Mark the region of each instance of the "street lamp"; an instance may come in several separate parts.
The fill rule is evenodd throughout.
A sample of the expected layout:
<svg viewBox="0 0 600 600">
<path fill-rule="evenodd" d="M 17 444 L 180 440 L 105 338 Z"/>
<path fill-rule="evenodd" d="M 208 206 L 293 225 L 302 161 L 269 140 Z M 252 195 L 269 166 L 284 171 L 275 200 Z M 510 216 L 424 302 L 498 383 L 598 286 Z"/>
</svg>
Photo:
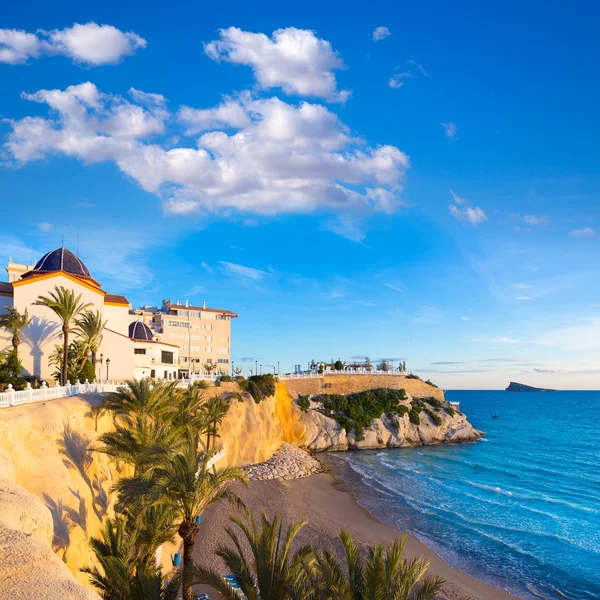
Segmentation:
<svg viewBox="0 0 600 600">
<path fill-rule="evenodd" d="M 277 375 L 281 374 L 280 373 L 280 363 L 278 360 L 277 365 Z"/>
<path fill-rule="evenodd" d="M 109 374 L 110 358 L 107 358 L 106 361 L 106 378 L 108 382 Z"/>
<path fill-rule="evenodd" d="M 99 365 L 98 368 L 98 381 L 102 380 L 101 379 L 101 367 L 103 363 L 103 353 L 101 353 L 98 361 L 97 361 Z"/>
</svg>

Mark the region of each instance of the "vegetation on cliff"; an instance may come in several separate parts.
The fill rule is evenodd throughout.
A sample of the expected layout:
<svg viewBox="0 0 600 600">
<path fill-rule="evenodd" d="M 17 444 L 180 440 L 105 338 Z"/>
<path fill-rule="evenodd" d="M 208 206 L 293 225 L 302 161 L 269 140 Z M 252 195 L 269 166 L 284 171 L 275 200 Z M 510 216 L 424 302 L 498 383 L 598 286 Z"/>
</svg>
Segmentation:
<svg viewBox="0 0 600 600">
<path fill-rule="evenodd" d="M 271 374 L 265 374 L 261 375 L 252 375 L 246 380 L 237 382 L 241 389 L 248 392 L 252 396 L 256 403 L 260 403 L 265 398 L 275 395 L 276 387 L 276 378 Z"/>
<path fill-rule="evenodd" d="M 332 418 L 343 428 L 348 432 L 355 430 L 357 439 L 362 439 L 364 428 L 369 427 L 374 420 L 380 418 L 384 415 L 391 419 L 395 415 L 402 416 L 401 402 L 405 401 L 407 397 L 404 390 L 382 388 L 345 395 L 329 394 L 322 394 L 313 397 L 313 401 L 321 404 L 320 412 L 326 416 Z"/>
</svg>

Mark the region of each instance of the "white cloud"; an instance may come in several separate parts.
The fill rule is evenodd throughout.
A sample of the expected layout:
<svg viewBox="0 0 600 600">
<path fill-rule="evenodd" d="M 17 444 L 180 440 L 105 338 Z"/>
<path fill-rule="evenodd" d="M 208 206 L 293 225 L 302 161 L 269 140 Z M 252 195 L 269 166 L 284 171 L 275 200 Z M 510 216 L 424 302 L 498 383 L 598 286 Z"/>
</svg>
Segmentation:
<svg viewBox="0 0 600 600">
<path fill-rule="evenodd" d="M 38 229 L 43 232 L 47 232 L 51 231 L 52 227 L 53 226 L 49 223 L 45 222 L 42 222 L 38 224 Z"/>
<path fill-rule="evenodd" d="M 244 105 L 250 100 L 250 96 L 246 95 L 242 99 L 238 100 L 230 98 L 225 98 L 221 104 L 215 107 L 207 109 L 196 109 L 184 106 L 179 110 L 178 119 L 188 127 L 186 134 L 190 135 L 206 130 L 227 128 L 240 129 L 247 126 L 252 122 Z"/>
<path fill-rule="evenodd" d="M 275 88 L 282 88 L 285 93 L 306 96 L 314 96 L 337 102 L 344 102 L 350 95 L 350 91 L 337 89 L 337 83 L 333 72 L 344 67 L 343 61 L 328 41 L 316 37 L 314 31 L 298 29 L 291 27 L 274 31 L 271 37 L 261 33 L 247 32 L 235 27 L 219 30 L 220 38 L 204 45 L 205 53 L 212 59 L 250 66 L 260 87 L 264 89 Z"/>
<path fill-rule="evenodd" d="M 389 80 L 388 85 L 396 90 L 404 85 L 404 79 L 414 77 L 410 72 L 402 72 L 394 74 Z"/>
<path fill-rule="evenodd" d="M 304 102 L 289 104 L 277 98 L 254 99 L 248 94 L 238 96 L 230 108 L 246 118 L 238 120 L 236 132 L 212 131 L 199 136 L 194 147 L 182 146 L 170 147 L 148 141 L 149 137 L 164 133 L 170 119 L 162 95 L 130 90 L 132 101 L 99 91 L 94 84 L 88 82 L 61 90 L 43 90 L 22 96 L 27 100 L 45 104 L 53 110 L 50 117 L 28 117 L 11 122 L 12 130 L 3 146 L 17 163 L 22 164 L 56 154 L 77 158 L 87 163 L 112 161 L 145 190 L 162 197 L 165 213 L 184 215 L 203 210 L 228 214 L 233 210 L 256 214 L 331 212 L 353 224 L 373 212 L 390 213 L 406 205 L 401 196 L 402 185 L 410 159 L 396 147 L 387 145 L 370 147 L 363 140 L 351 136 L 347 127 L 325 106 Z M 220 110 L 222 104 L 198 116 L 194 109 L 180 110 L 177 117 L 191 129 L 208 127 L 210 123 L 230 129 L 233 125 Z"/>
<path fill-rule="evenodd" d="M 473 320 L 469 317 L 467 316 L 464 316 L 460 317 L 461 320 L 465 321 L 469 321 Z"/>
<path fill-rule="evenodd" d="M 441 124 L 444 129 L 444 135 L 449 138 L 452 139 L 456 138 L 457 132 L 457 127 L 455 123 L 451 122 L 446 122 L 448 123 L 443 123 Z"/>
<path fill-rule="evenodd" d="M 517 284 L 511 284 L 511 287 L 515 289 L 520 289 L 522 290 L 529 289 L 531 286 L 527 284 L 519 283 L 515 283 Z"/>
<path fill-rule="evenodd" d="M 452 196 L 455 203 L 450 205 L 448 207 L 453 217 L 458 220 L 474 226 L 478 225 L 483 222 L 488 220 L 486 213 L 480 207 L 471 207 L 468 202 L 468 201 L 460 197 L 450 190 Z"/>
<path fill-rule="evenodd" d="M 11 64 L 21 64 L 44 55 L 61 55 L 71 58 L 74 62 L 89 66 L 94 66 L 118 63 L 125 56 L 133 54 L 148 43 L 134 32 L 124 32 L 110 25 L 99 25 L 93 22 L 85 24 L 75 24 L 71 27 L 60 30 L 45 31 L 41 30 L 34 34 L 14 29 L 0 29 L 0 62 Z"/>
<path fill-rule="evenodd" d="M 524 215 L 523 219 L 526 224 L 533 226 L 540 226 L 548 224 L 548 217 L 546 216 Z"/>
<path fill-rule="evenodd" d="M 388 27 L 382 26 L 378 26 L 373 32 L 372 36 L 374 41 L 380 41 L 392 35 Z"/>
<path fill-rule="evenodd" d="M 569 234 L 571 237 L 582 238 L 591 238 L 596 236 L 596 232 L 594 229 L 587 227 L 589 228 L 582 228 L 584 229 L 570 231 Z"/>
<path fill-rule="evenodd" d="M 516 299 L 520 301 L 530 301 L 535 299 L 531 296 L 517 296 Z"/>
<path fill-rule="evenodd" d="M 262 280 L 269 275 L 267 272 L 257 269 L 230 262 L 222 261 L 218 261 L 222 272 L 226 275 L 234 277 L 256 281 Z"/>
</svg>

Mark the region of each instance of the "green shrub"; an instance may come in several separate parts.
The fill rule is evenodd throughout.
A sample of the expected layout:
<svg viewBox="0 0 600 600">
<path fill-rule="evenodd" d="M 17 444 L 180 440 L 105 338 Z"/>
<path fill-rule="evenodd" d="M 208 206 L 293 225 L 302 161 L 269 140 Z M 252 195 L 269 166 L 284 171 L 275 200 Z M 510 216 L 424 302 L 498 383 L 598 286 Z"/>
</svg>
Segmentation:
<svg viewBox="0 0 600 600">
<path fill-rule="evenodd" d="M 245 377 L 240 375 L 239 375 L 235 377 L 235 381 L 239 383 L 244 382 L 246 381 Z"/>
<path fill-rule="evenodd" d="M 229 375 L 223 375 L 220 377 L 220 381 L 223 382 L 232 382 L 233 380 L 231 376 Z"/>
<path fill-rule="evenodd" d="M 404 390 L 382 388 L 345 395 L 323 394 L 312 397 L 313 401 L 321 403 L 321 413 L 336 420 L 338 424 L 348 432 L 356 429 L 358 438 L 358 430 L 363 430 L 371 425 L 374 419 L 381 418 L 384 414 L 391 420 L 395 415 L 404 416 L 406 407 L 400 403 L 407 399 Z"/>
<path fill-rule="evenodd" d="M 299 395 L 296 401 L 298 406 L 302 411 L 306 413 L 309 410 L 310 406 L 310 402 L 309 395 Z"/>
<path fill-rule="evenodd" d="M 404 405 L 400 405 L 398 408 L 398 414 L 401 418 L 405 415 L 409 413 L 410 409 L 408 406 Z"/>
<path fill-rule="evenodd" d="M 434 397 L 428 397 L 424 399 L 425 402 L 429 404 L 433 407 L 437 409 L 443 408 L 444 404 L 444 403 Z"/>
<path fill-rule="evenodd" d="M 448 405 L 445 408 L 446 413 L 452 417 L 456 416 L 456 412 L 452 406 Z"/>
<path fill-rule="evenodd" d="M 425 383 L 433 387 L 437 388 L 439 387 L 435 384 L 429 379 L 425 382 Z"/>
<path fill-rule="evenodd" d="M 209 386 L 207 381 L 202 380 L 200 381 L 194 382 L 193 386 L 199 389 L 207 389 Z"/>
<path fill-rule="evenodd" d="M 440 416 L 431 410 L 426 408 L 425 411 L 427 415 L 431 418 L 438 427 L 442 425 L 442 420 Z"/>
<path fill-rule="evenodd" d="M 420 410 L 420 408 L 418 412 L 415 408 L 412 408 L 409 412 L 409 418 L 410 422 L 416 425 L 420 425 L 420 419 L 419 414 Z"/>
<path fill-rule="evenodd" d="M 247 386 L 246 391 L 253 397 L 254 401 L 258 404 L 260 403 L 263 397 L 259 388 L 255 381 L 251 380 L 247 382 Z"/>
<path fill-rule="evenodd" d="M 414 379 L 421 380 L 421 378 L 417 375 L 413 373 L 409 373 L 406 377 L 408 379 Z"/>
<path fill-rule="evenodd" d="M 364 438 L 364 429 L 362 425 L 358 425 L 355 429 L 355 439 L 358 443 L 358 441 L 362 441 Z"/>
<path fill-rule="evenodd" d="M 90 383 L 94 382 L 96 378 L 96 375 L 94 367 L 91 361 L 87 360 L 81 370 L 79 374 L 79 381 L 83 384 L 86 380 Z"/>
</svg>

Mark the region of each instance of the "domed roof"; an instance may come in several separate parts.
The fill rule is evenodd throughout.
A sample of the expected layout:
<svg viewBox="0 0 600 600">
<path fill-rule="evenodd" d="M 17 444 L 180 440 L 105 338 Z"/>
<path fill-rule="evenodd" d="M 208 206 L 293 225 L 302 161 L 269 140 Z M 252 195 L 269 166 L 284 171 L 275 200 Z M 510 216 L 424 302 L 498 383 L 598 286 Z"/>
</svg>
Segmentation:
<svg viewBox="0 0 600 600">
<path fill-rule="evenodd" d="M 133 321 L 129 326 L 129 336 L 131 339 L 143 341 L 153 341 L 153 334 L 150 328 L 144 323 L 140 321 Z"/>
<path fill-rule="evenodd" d="M 44 255 L 36 264 L 31 273 L 46 273 L 58 271 L 63 271 L 70 274 L 81 277 L 91 278 L 91 274 L 83 262 L 74 254 L 68 249 L 61 247 L 53 250 Z"/>
</svg>

